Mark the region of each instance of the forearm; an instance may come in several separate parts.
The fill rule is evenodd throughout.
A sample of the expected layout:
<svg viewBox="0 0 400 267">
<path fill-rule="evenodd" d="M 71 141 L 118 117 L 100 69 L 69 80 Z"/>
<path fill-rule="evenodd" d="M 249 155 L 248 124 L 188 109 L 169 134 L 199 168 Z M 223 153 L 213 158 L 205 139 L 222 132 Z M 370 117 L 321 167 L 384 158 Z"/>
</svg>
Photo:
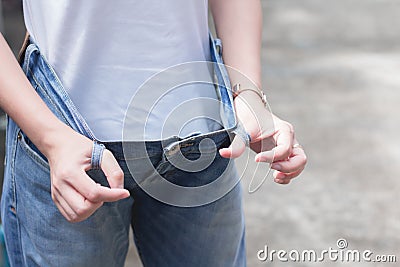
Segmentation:
<svg viewBox="0 0 400 267">
<path fill-rule="evenodd" d="M 246 76 L 261 89 L 261 65 L 260 60 L 262 25 L 262 13 L 260 0 L 210 0 L 210 6 L 213 16 L 217 33 L 223 44 L 223 58 L 226 65 L 237 69 Z M 247 83 L 244 78 L 229 70 L 232 85 L 239 83 Z"/>
<path fill-rule="evenodd" d="M 19 66 L 8 45 L 0 33 L 0 106 L 21 128 L 38 148 L 45 154 L 50 150 L 53 143 L 53 137 L 56 138 L 59 133 L 64 132 L 70 128 L 64 124 L 51 112 L 32 87 Z"/>
</svg>

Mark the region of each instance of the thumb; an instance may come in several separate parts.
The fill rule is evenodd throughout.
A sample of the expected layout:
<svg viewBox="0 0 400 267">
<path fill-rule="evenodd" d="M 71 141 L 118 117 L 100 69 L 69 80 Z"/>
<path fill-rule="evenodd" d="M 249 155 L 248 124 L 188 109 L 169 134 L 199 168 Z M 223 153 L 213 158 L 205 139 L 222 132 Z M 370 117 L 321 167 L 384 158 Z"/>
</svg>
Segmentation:
<svg viewBox="0 0 400 267">
<path fill-rule="evenodd" d="M 105 149 L 104 150 L 101 162 L 101 168 L 107 178 L 108 181 L 111 188 L 119 188 L 123 189 L 124 187 L 124 174 L 112 153 L 109 150 Z"/>
<path fill-rule="evenodd" d="M 223 148 L 219 150 L 220 155 L 225 158 L 236 158 L 242 155 L 246 147 L 246 145 L 242 138 L 238 135 L 236 135 L 228 148 Z"/>
</svg>

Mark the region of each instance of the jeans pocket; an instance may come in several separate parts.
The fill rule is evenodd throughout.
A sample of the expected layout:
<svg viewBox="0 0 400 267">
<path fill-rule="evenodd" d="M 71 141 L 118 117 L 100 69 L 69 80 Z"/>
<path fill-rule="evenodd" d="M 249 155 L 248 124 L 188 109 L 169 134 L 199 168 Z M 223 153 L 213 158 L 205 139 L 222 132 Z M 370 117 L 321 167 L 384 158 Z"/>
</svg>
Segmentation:
<svg viewBox="0 0 400 267">
<path fill-rule="evenodd" d="M 21 130 L 19 130 L 17 136 L 18 140 L 18 144 L 23 151 L 38 165 L 47 170 L 49 170 L 49 164 L 46 157 L 45 157 L 33 143 Z"/>
</svg>

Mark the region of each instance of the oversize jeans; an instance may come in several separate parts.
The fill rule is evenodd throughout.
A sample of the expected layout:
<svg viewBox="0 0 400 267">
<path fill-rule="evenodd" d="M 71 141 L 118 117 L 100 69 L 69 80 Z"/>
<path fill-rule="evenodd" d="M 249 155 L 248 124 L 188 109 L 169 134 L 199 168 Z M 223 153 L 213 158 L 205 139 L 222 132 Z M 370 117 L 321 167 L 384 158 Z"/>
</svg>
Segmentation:
<svg viewBox="0 0 400 267">
<path fill-rule="evenodd" d="M 129 244 L 129 228 L 133 227 L 134 241 L 144 266 L 169 266 L 173 267 L 186 266 L 245 266 L 244 220 L 241 199 L 242 193 L 238 175 L 232 161 L 219 156 L 218 149 L 229 146 L 235 127 L 229 124 L 236 123 L 232 102 L 232 97 L 227 89 L 223 86 L 218 89 L 222 102 L 226 104 L 224 113 L 229 129 L 184 138 L 172 137 L 166 140 L 145 142 L 145 152 L 139 148 L 141 142 L 106 142 L 102 144 L 114 154 L 124 173 L 125 186 L 131 193 L 131 197 L 116 202 L 106 203 L 84 222 L 70 223 L 60 213 L 52 200 L 49 166 L 47 160 L 12 119 L 8 119 L 6 142 L 6 155 L 5 178 L 1 203 L 1 214 L 5 232 L 6 244 L 12 266 L 51 266 L 92 266 L 124 266 Z M 78 132 L 92 139 L 94 136 L 84 120 L 79 114 L 50 65 L 44 60 L 35 44 L 30 44 L 26 50 L 23 69 L 33 87 L 51 110 L 58 118 Z M 197 187 L 208 184 L 223 176 L 231 185 L 225 194 L 203 204 L 184 207 L 167 203 L 155 198 L 143 189 L 137 181 L 154 180 L 154 170 L 169 182 L 187 187 Z M 200 157 L 200 142 L 205 139 L 212 140 L 216 148 L 212 153 L 213 159 L 207 167 L 196 172 L 187 171 L 178 168 L 168 160 L 167 154 L 178 149 L 185 158 L 195 160 Z M 220 45 L 217 40 L 210 39 L 210 47 L 215 65 L 217 79 L 226 80 L 226 75 L 219 72 L 221 67 L 216 63 L 221 63 Z M 94 181 L 107 186 L 107 181 L 101 170 L 93 169 L 87 172 Z M 135 169 L 134 178 L 129 167 Z"/>
</svg>

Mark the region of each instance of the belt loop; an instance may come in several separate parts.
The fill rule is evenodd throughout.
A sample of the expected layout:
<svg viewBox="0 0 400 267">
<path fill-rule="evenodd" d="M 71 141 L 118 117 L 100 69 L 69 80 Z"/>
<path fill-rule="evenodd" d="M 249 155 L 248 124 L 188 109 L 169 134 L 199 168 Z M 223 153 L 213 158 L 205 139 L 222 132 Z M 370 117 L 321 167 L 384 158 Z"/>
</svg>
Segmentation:
<svg viewBox="0 0 400 267">
<path fill-rule="evenodd" d="M 215 38 L 217 39 L 214 39 L 214 41 L 217 51 L 220 56 L 222 56 L 222 42 L 219 38 Z"/>
<path fill-rule="evenodd" d="M 240 122 L 238 122 L 236 127 L 233 131 L 234 134 L 239 136 L 242 139 L 246 146 L 249 146 L 251 141 L 251 137 L 250 136 L 246 131 Z"/>
<path fill-rule="evenodd" d="M 100 169 L 101 167 L 101 161 L 103 152 L 105 148 L 105 146 L 104 145 L 99 143 L 95 140 L 94 139 L 93 144 L 91 159 L 91 168 L 94 169 Z"/>
</svg>

